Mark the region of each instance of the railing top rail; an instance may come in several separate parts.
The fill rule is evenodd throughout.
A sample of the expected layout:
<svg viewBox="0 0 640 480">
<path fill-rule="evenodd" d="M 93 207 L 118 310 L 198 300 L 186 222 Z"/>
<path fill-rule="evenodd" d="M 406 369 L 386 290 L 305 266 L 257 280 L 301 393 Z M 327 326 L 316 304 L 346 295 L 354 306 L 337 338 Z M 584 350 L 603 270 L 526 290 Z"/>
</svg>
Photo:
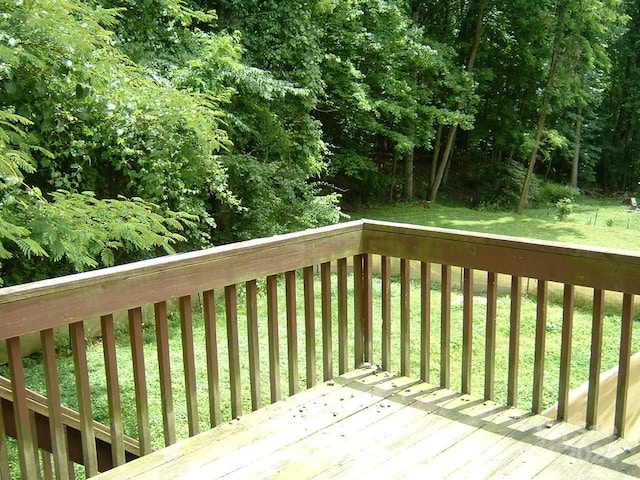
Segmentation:
<svg viewBox="0 0 640 480">
<path fill-rule="evenodd" d="M 628 293 L 640 294 L 640 253 L 634 252 L 504 236 L 369 220 L 358 220 L 332 226 L 227 245 L 200 251 L 168 256 L 90 272 L 0 289 L 0 340 L 126 309 L 195 293 L 362 253 L 370 253 L 439 263 Z"/>
<path fill-rule="evenodd" d="M 400 257 L 477 269 L 501 273 L 627 293 L 640 294 L 640 252 L 564 243 L 507 236 L 368 220 L 363 223 L 363 237 L 364 250 L 369 253 Z"/>
<path fill-rule="evenodd" d="M 195 293 L 361 253 L 362 221 L 358 220 L 331 226 L 226 245 L 199 251 L 167 256 L 104 269 L 0 289 L 0 340 L 126 309 Z"/>
</svg>

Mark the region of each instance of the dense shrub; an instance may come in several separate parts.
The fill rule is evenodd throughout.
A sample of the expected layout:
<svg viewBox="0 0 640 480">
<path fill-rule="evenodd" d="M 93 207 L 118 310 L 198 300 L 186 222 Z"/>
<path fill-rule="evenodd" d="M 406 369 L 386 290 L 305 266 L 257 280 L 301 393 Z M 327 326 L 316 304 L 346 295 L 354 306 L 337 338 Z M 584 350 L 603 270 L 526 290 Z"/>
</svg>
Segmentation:
<svg viewBox="0 0 640 480">
<path fill-rule="evenodd" d="M 574 200 L 581 194 L 580 190 L 569 185 L 558 184 L 558 183 L 546 181 L 541 184 L 535 196 L 533 196 L 535 203 L 540 205 L 549 204 L 555 204 L 564 199 Z"/>
</svg>

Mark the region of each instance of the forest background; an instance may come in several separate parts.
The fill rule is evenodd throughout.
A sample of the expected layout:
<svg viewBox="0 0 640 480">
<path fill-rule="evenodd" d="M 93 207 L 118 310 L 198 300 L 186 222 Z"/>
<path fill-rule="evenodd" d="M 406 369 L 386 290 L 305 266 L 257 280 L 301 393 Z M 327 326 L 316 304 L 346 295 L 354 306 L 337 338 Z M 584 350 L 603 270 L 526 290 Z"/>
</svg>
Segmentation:
<svg viewBox="0 0 640 480">
<path fill-rule="evenodd" d="M 580 191 L 633 193 L 640 179 L 640 5 L 637 0 L 235 0 L 220 1 L 192 0 L 0 0 L 0 283 L 8 285 L 169 253 L 338 222 L 345 206 L 400 201 L 452 201 L 480 209 L 524 209 L 527 203 L 551 202 L 574 197 Z"/>
</svg>

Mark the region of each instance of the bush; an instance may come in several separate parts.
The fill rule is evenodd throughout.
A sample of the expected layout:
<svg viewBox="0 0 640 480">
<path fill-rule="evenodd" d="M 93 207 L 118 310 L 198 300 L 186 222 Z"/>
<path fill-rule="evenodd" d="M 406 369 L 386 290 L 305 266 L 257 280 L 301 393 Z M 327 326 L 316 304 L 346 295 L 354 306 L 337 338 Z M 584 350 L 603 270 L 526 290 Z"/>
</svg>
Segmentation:
<svg viewBox="0 0 640 480">
<path fill-rule="evenodd" d="M 541 205 L 550 204 L 556 204 L 565 198 L 574 201 L 581 194 L 580 190 L 569 185 L 565 185 L 547 181 L 542 183 L 538 189 L 537 194 L 534 198 L 535 203 Z"/>
<path fill-rule="evenodd" d="M 570 198 L 562 198 L 555 203 L 557 210 L 557 218 L 562 221 L 566 220 L 571 213 L 573 208 L 573 200 Z"/>
<path fill-rule="evenodd" d="M 515 207 L 519 201 L 526 173 L 526 167 L 518 162 L 511 161 L 495 163 L 486 163 L 478 172 L 479 186 L 480 191 L 478 196 L 479 200 L 478 204 L 479 208 L 490 210 L 507 210 Z M 529 198 L 531 199 L 537 196 L 539 188 L 539 180 L 534 175 L 531 179 L 529 191 Z"/>
</svg>

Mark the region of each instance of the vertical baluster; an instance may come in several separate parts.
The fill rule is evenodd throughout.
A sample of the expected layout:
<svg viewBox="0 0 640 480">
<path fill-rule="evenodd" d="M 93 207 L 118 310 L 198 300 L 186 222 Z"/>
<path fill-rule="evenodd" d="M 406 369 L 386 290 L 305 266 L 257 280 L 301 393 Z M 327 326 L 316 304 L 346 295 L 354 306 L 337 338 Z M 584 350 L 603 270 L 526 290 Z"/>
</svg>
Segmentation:
<svg viewBox="0 0 640 480">
<path fill-rule="evenodd" d="M 298 345 L 297 322 L 296 281 L 296 275 L 295 271 L 287 271 L 285 275 L 286 305 L 287 327 L 287 341 L 288 363 L 288 374 L 289 394 L 293 395 L 299 391 Z"/>
<path fill-rule="evenodd" d="M 257 293 L 257 284 L 256 280 L 251 280 L 246 283 L 246 300 L 247 322 L 249 366 L 252 411 L 259 409 L 262 405 L 261 395 L 260 374 L 259 341 L 258 324 Z"/>
<path fill-rule="evenodd" d="M 219 378 L 218 351 L 216 322 L 215 303 L 215 295 L 213 290 L 203 291 L 203 302 L 206 351 L 208 375 L 209 404 L 210 426 L 214 427 L 221 424 L 222 420 L 221 415 Z"/>
<path fill-rule="evenodd" d="M 560 360 L 559 393 L 557 418 L 564 421 L 568 419 L 569 414 L 568 409 L 568 405 L 570 386 L 570 374 L 571 360 L 572 338 L 573 324 L 574 294 L 575 288 L 571 285 L 564 285 L 562 334 Z"/>
<path fill-rule="evenodd" d="M 521 301 L 522 291 L 521 277 L 513 276 L 511 282 L 511 290 L 510 327 L 508 376 L 507 395 L 507 405 L 512 406 L 517 406 L 518 386 L 519 354 L 520 328 Z"/>
<path fill-rule="evenodd" d="M 538 280 L 537 289 L 537 306 L 536 323 L 533 384 L 532 403 L 532 409 L 533 413 L 541 413 L 542 409 L 544 378 L 545 351 L 546 347 L 546 330 L 547 316 L 548 294 L 548 283 L 542 280 Z"/>
<path fill-rule="evenodd" d="M 421 262 L 421 316 L 420 351 L 421 359 L 420 363 L 421 367 L 421 379 L 425 382 L 430 383 L 430 378 L 431 350 L 430 346 L 431 340 L 431 264 L 426 262 Z"/>
<path fill-rule="evenodd" d="M 339 365 L 339 374 L 343 374 L 347 371 L 348 359 L 348 320 L 347 267 L 347 261 L 344 257 L 337 261 L 338 285 L 338 339 L 339 351 L 338 355 Z"/>
<path fill-rule="evenodd" d="M 70 480 L 75 480 L 75 466 L 74 462 L 70 459 L 68 461 L 68 470 L 70 474 Z"/>
<path fill-rule="evenodd" d="M 331 266 L 330 262 L 321 263 L 321 294 L 322 316 L 323 372 L 323 380 L 326 381 L 333 378 L 333 361 L 332 338 L 332 320 L 331 297 Z"/>
<path fill-rule="evenodd" d="M 587 428 L 596 428 L 598 423 L 598 409 L 601 363 L 603 340 L 604 297 L 604 291 L 599 289 L 595 289 L 593 297 L 592 330 L 590 367 L 589 376 L 589 384 L 586 423 Z"/>
<path fill-rule="evenodd" d="M 5 426 L 4 419 L 4 409 L 3 400 L 0 399 L 0 478 L 5 479 L 11 478 L 11 474 L 9 466 L 9 461 L 6 438 L 7 439 Z"/>
<path fill-rule="evenodd" d="M 167 306 L 165 301 L 154 304 L 155 324 L 159 378 L 163 421 L 164 443 L 167 447 L 176 442 L 175 419 L 171 375 Z"/>
<path fill-rule="evenodd" d="M 466 268 L 463 271 L 463 324 L 462 347 L 462 373 L 461 392 L 464 394 L 471 394 L 471 389 L 472 356 L 473 352 L 472 344 L 473 336 L 473 270 Z"/>
<path fill-rule="evenodd" d="M 181 332 L 183 361 L 185 384 L 185 390 L 189 432 L 189 436 L 193 436 L 199 433 L 199 415 L 197 401 L 197 393 L 193 328 L 192 307 L 191 296 L 184 296 L 179 298 L 179 306 L 181 322 Z"/>
<path fill-rule="evenodd" d="M 138 437 L 141 455 L 146 455 L 152 452 L 149 418 L 148 397 L 148 393 L 146 381 L 146 373 L 144 357 L 142 322 L 142 309 L 140 307 L 128 310 L 129 324 L 129 330 L 131 345 L 136 403 L 138 430 Z"/>
<path fill-rule="evenodd" d="M 373 319 L 372 296 L 372 254 L 363 254 L 363 270 L 362 274 L 363 284 L 363 306 L 362 310 L 363 318 L 363 336 L 364 334 L 363 343 L 365 360 L 373 363 Z"/>
<path fill-rule="evenodd" d="M 122 418 L 122 410 L 120 392 L 120 388 L 118 378 L 118 367 L 116 349 L 116 344 L 113 315 L 106 315 L 101 317 L 101 326 L 103 350 L 105 365 L 106 383 L 110 422 L 112 461 L 114 466 L 125 464 L 124 430 Z"/>
<path fill-rule="evenodd" d="M 20 337 L 14 337 L 6 340 L 12 389 L 13 391 L 14 413 L 21 476 L 27 479 L 36 478 L 37 472 L 34 460 L 37 449 L 36 438 L 30 427 L 29 411 L 27 403 L 25 382 L 20 341 Z"/>
<path fill-rule="evenodd" d="M 615 434 L 621 437 L 625 437 L 627 428 L 627 420 L 626 416 L 630 373 L 630 361 L 632 353 L 632 339 L 633 319 L 634 303 L 632 294 L 623 294 L 623 300 L 622 321 L 619 360 L 617 388 L 616 393 L 615 422 Z"/>
<path fill-rule="evenodd" d="M 303 269 L 304 299 L 305 325 L 306 364 L 306 383 L 308 389 L 316 384 L 316 359 L 315 336 L 315 318 L 314 295 L 314 274 L 312 265 Z"/>
<path fill-rule="evenodd" d="M 406 259 L 402 258 L 400 262 L 401 301 L 400 306 L 400 330 L 401 354 L 400 371 L 401 375 L 410 376 L 410 290 L 411 286 L 410 271 L 410 261 Z"/>
<path fill-rule="evenodd" d="M 364 306 L 363 299 L 363 255 L 355 255 L 353 259 L 354 291 L 354 358 L 355 368 L 357 368 L 365 361 L 364 354 L 364 337 L 363 310 Z"/>
<path fill-rule="evenodd" d="M 267 314 L 269 349 L 270 390 L 270 394 L 271 402 L 275 402 L 281 400 L 281 388 L 279 356 L 278 308 L 277 299 L 277 277 L 274 275 L 267 277 Z"/>
<path fill-rule="evenodd" d="M 497 274 L 493 272 L 488 272 L 487 277 L 487 304 L 486 315 L 485 362 L 484 398 L 487 400 L 493 400 L 495 391 L 495 363 L 496 341 L 497 303 Z"/>
<path fill-rule="evenodd" d="M 54 332 L 52 328 L 41 331 L 42 357 L 48 402 L 47 403 L 48 411 L 51 443 L 57 477 L 61 479 L 67 479 L 69 475 L 67 462 L 68 454 L 62 415 L 61 400 L 59 385 L 59 379 L 57 367 L 54 337 Z"/>
<path fill-rule="evenodd" d="M 52 461 L 51 454 L 47 451 L 41 450 L 42 464 L 42 475 L 45 480 L 54 480 L 54 470 L 52 465 Z M 65 478 L 63 477 L 57 477 L 60 478 Z"/>
<path fill-rule="evenodd" d="M 36 471 L 36 478 L 42 478 L 42 472 L 40 460 L 40 452 L 38 442 L 37 428 L 35 414 L 33 411 L 29 411 L 30 428 L 33 433 L 35 440 L 35 448 L 33 461 L 35 465 Z"/>
<path fill-rule="evenodd" d="M 390 266 L 390 258 L 386 256 L 381 256 L 381 293 L 382 297 L 381 302 L 382 314 L 382 369 L 386 371 L 391 371 L 391 289 Z"/>
<path fill-rule="evenodd" d="M 235 285 L 225 286 L 225 300 L 228 348 L 231 403 L 231 414 L 234 419 L 242 415 L 241 376 L 238 324 L 237 305 L 237 291 Z"/>
<path fill-rule="evenodd" d="M 441 348 L 440 371 L 440 385 L 444 388 L 450 388 L 450 349 L 451 339 L 451 300 L 452 284 L 451 265 L 442 265 L 441 270 Z"/>
<path fill-rule="evenodd" d="M 87 477 L 97 475 L 98 471 L 96 446 L 93 420 L 86 348 L 85 335 L 83 322 L 75 322 L 69 325 L 74 364 L 81 432 L 81 440 L 83 451 L 83 460 Z"/>
</svg>

